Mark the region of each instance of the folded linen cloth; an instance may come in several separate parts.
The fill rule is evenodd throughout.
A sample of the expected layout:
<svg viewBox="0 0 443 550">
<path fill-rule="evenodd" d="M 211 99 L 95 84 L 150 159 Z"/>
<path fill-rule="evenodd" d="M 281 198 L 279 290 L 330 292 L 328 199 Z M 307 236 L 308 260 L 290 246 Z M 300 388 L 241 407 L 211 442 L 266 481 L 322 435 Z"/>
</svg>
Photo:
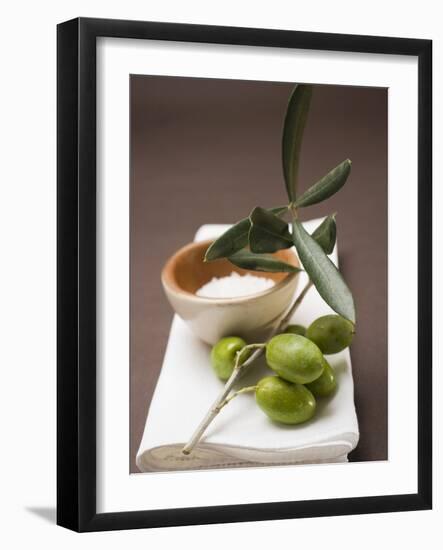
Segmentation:
<svg viewBox="0 0 443 550">
<path fill-rule="evenodd" d="M 245 394 L 234 399 L 217 417 L 208 428 L 202 440 L 190 455 L 182 455 L 181 450 L 221 390 L 223 383 L 215 377 L 210 364 L 210 347 L 194 336 L 181 319 L 175 314 L 162 368 L 151 403 L 141 443 L 136 458 L 137 465 L 141 472 L 221 468 L 307 463 L 346 462 L 348 453 L 358 444 L 359 434 L 353 396 L 353 384 L 350 356 L 348 349 L 327 358 L 337 375 L 338 389 L 331 398 L 317 399 L 317 410 L 313 419 L 301 425 L 287 426 L 273 422 L 256 406 L 254 394 Z M 292 321 L 307 326 L 316 318 L 332 312 L 313 287 L 307 294 Z M 252 385 L 265 375 L 272 374 L 262 358 L 239 380 L 238 387 Z M 195 241 L 216 238 L 230 226 L 224 225 L 203 225 L 195 236 Z M 303 223 L 310 234 L 322 219 Z M 306 273 L 300 273 L 299 292 L 307 281 Z M 330 258 L 337 263 L 336 248 Z"/>
</svg>

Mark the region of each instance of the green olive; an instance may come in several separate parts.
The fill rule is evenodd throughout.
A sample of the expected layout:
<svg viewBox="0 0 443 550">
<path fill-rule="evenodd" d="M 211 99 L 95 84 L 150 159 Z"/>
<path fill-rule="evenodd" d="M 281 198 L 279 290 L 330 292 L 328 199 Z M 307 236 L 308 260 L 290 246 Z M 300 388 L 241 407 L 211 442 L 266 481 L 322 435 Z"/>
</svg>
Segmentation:
<svg viewBox="0 0 443 550">
<path fill-rule="evenodd" d="M 324 359 L 324 368 L 323 372 L 319 378 L 308 384 L 306 386 L 313 394 L 316 397 L 326 397 L 332 394 L 335 390 L 337 386 L 337 383 L 334 371 L 330 364 Z"/>
<path fill-rule="evenodd" d="M 211 351 L 211 364 L 217 376 L 222 380 L 227 380 L 231 375 L 234 368 L 237 353 L 245 346 L 247 345 L 243 338 L 232 336 L 230 337 L 225 337 L 218 341 L 213 347 Z M 250 354 L 249 349 L 242 354 L 242 356 L 240 364 L 245 361 Z"/>
<path fill-rule="evenodd" d="M 269 366 L 282 378 L 291 382 L 302 384 L 306 384 L 315 380 L 322 374 L 324 366 L 324 359 L 320 350 L 313 342 L 302 336 L 294 334 L 284 334 L 275 335 L 268 343 L 266 347 L 266 359 Z"/>
<path fill-rule="evenodd" d="M 316 344 L 324 354 L 334 354 L 340 352 L 351 344 L 355 331 L 355 327 L 353 323 L 338 315 L 326 315 L 315 320 L 308 328 L 306 333 L 306 337 Z"/>
<path fill-rule="evenodd" d="M 256 401 L 259 406 L 265 413 L 272 420 L 286 424 L 298 424 L 307 421 L 314 415 L 316 407 L 316 402 L 312 393 L 303 385 L 289 382 L 277 376 L 269 376 L 260 380 L 256 389 Z"/>
<path fill-rule="evenodd" d="M 284 333 L 288 333 L 297 334 L 303 336 L 305 336 L 306 332 L 306 328 L 304 326 L 297 324 L 291 324 L 293 325 L 288 325 L 288 326 L 284 331 Z"/>
</svg>

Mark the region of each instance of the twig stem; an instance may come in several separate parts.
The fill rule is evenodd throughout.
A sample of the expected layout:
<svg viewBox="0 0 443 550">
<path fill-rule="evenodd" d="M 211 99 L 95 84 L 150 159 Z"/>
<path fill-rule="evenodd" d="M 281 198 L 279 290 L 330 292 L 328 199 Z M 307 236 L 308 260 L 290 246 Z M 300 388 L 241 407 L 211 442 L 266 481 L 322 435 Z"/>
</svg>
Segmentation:
<svg viewBox="0 0 443 550">
<path fill-rule="evenodd" d="M 233 387 L 239 378 L 241 373 L 262 354 L 266 344 L 252 344 L 247 346 L 246 346 L 237 354 L 234 368 L 232 373 L 222 391 L 204 417 L 189 441 L 181 451 L 185 454 L 190 454 L 194 447 L 200 440 L 207 428 L 220 411 L 224 404 Z M 240 363 L 241 357 L 246 349 L 255 349 L 255 350 L 251 355 L 244 363 Z"/>
<path fill-rule="evenodd" d="M 239 395 L 246 393 L 253 392 L 256 390 L 257 386 L 255 385 L 253 386 L 249 386 L 241 388 L 241 389 L 231 393 L 220 406 L 220 410 L 231 401 L 231 400 Z"/>
</svg>

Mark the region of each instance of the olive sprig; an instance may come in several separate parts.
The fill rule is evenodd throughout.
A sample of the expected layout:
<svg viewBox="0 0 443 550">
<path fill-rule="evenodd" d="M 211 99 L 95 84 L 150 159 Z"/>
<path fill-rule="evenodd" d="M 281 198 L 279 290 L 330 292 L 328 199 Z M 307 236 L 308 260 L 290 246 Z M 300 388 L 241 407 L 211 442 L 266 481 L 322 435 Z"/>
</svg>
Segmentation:
<svg viewBox="0 0 443 550">
<path fill-rule="evenodd" d="M 258 405 L 272 418 L 258 394 L 266 395 L 269 385 L 281 396 L 281 402 L 299 402 L 304 399 L 312 409 L 313 403 L 307 394 L 308 390 L 303 385 L 303 391 L 288 385 L 294 383 L 278 376 L 264 379 L 256 386 L 232 392 L 234 385 L 243 373 L 268 347 L 276 335 L 285 331 L 293 315 L 313 284 L 322 298 L 333 310 L 353 327 L 355 323 L 355 309 L 352 295 L 339 271 L 328 256 L 332 253 L 336 240 L 336 213 L 327 216 L 311 235 L 307 232 L 299 220 L 298 209 L 316 204 L 329 198 L 343 187 L 351 171 L 351 161 L 347 158 L 301 194 L 297 193 L 301 146 L 312 95 L 312 85 L 295 85 L 289 100 L 283 125 L 282 148 L 282 163 L 284 180 L 289 201 L 287 205 L 267 209 L 257 206 L 245 217 L 232 226 L 207 248 L 205 261 L 212 261 L 226 257 L 232 264 L 245 269 L 268 272 L 294 272 L 299 270 L 295 266 L 277 259 L 271 253 L 294 246 L 309 278 L 307 283 L 298 297 L 269 336 L 267 343 L 246 345 L 244 341 L 239 342 L 233 363 L 229 364 L 228 376 L 219 376 L 228 381 L 214 403 L 200 423 L 189 441 L 182 449 L 183 454 L 190 454 L 220 410 L 234 397 L 248 391 L 255 391 Z M 289 214 L 290 222 L 285 221 L 284 216 Z M 307 338 L 293 334 L 296 338 Z"/>
<path fill-rule="evenodd" d="M 297 193 L 301 146 L 312 95 L 312 85 L 296 85 L 290 97 L 283 126 L 282 147 L 283 174 L 289 201 L 287 205 L 269 209 L 256 206 L 249 215 L 232 226 L 209 247 L 205 256 L 205 261 L 212 261 L 222 258 L 226 258 L 235 265 L 245 269 L 269 272 L 281 271 L 292 272 L 298 268 L 269 255 L 276 251 L 294 246 L 305 270 L 325 302 L 338 314 L 355 323 L 355 309 L 352 295 L 340 272 L 328 256 L 332 251 L 330 243 L 335 240 L 336 230 L 335 215 L 328 216 L 311 236 L 304 228 L 298 217 L 298 209 L 308 207 L 328 199 L 343 187 L 348 178 L 351 168 L 351 161 L 347 159 L 340 163 L 300 195 Z M 288 212 L 291 220 L 287 223 L 282 217 Z"/>
</svg>

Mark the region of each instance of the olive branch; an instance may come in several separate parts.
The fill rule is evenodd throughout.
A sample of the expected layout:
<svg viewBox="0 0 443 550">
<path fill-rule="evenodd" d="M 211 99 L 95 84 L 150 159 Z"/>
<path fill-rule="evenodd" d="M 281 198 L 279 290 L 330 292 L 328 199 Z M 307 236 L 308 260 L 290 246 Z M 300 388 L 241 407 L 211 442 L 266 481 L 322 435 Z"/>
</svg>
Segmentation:
<svg viewBox="0 0 443 550">
<path fill-rule="evenodd" d="M 300 195 L 298 195 L 298 176 L 302 141 L 312 96 L 312 85 L 296 85 L 290 96 L 283 126 L 282 147 L 282 160 L 284 180 L 289 201 L 287 205 L 266 209 L 257 205 L 248 216 L 237 222 L 210 245 L 205 256 L 205 262 L 226 258 L 235 266 L 250 270 L 269 272 L 296 272 L 298 268 L 273 256 L 273 252 L 294 246 L 305 271 L 309 277 L 309 281 L 268 338 L 284 330 L 309 289 L 314 286 L 325 302 L 339 315 L 355 324 L 355 309 L 353 297 L 340 272 L 328 256 L 332 253 L 336 240 L 336 213 L 327 216 L 311 235 L 306 231 L 298 218 L 298 210 L 324 201 L 340 190 L 348 178 L 351 168 L 351 162 L 348 158 L 339 164 Z M 183 453 L 190 454 L 216 416 L 231 398 L 239 392 L 231 394 L 232 389 L 243 372 L 262 354 L 266 344 L 250 344 L 238 353 L 233 371 L 225 386 L 183 449 Z M 245 349 L 255 350 L 245 361 L 241 361 Z"/>
</svg>

